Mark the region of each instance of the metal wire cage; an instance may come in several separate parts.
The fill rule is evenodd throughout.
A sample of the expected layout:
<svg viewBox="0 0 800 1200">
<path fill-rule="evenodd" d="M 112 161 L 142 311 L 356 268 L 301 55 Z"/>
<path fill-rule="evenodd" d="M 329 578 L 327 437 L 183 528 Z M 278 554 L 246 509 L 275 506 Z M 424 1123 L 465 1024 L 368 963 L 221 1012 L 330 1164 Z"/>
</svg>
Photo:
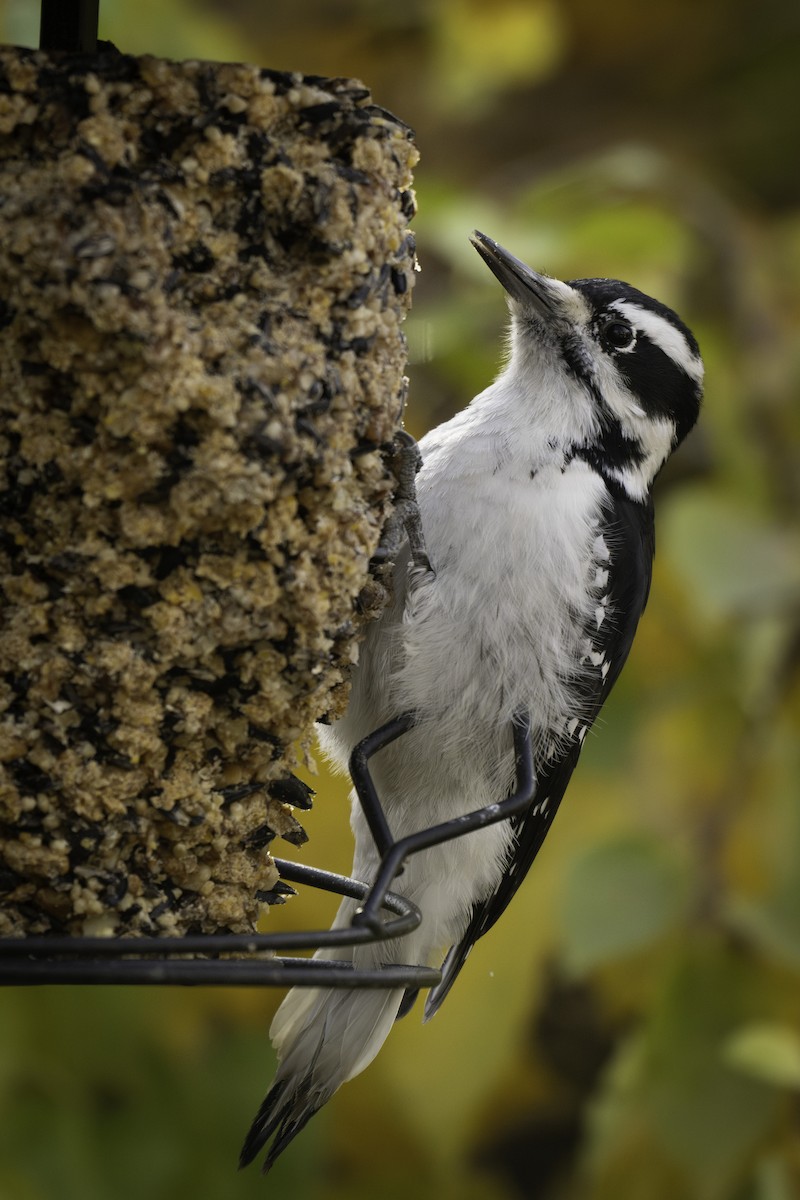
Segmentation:
<svg viewBox="0 0 800 1200">
<path fill-rule="evenodd" d="M 379 927 L 353 926 L 344 929 L 275 932 L 267 934 L 213 934 L 170 937 L 107 937 L 51 936 L 0 938 L 0 985 L 71 984 L 111 984 L 259 986 L 311 986 L 323 983 L 328 987 L 428 987 L 437 984 L 441 973 L 426 967 L 388 965 L 375 970 L 354 970 L 352 962 L 285 956 L 285 952 L 353 946 L 403 936 L 415 929 L 422 919 L 418 908 L 400 896 L 387 892 L 380 905 L 385 916 Z M 351 878 L 281 859 L 274 860 L 281 879 L 359 900 L 366 898 L 369 886 Z"/>
<path fill-rule="evenodd" d="M 265 986 L 320 986 L 342 988 L 431 988 L 441 982 L 442 971 L 423 964 L 384 964 L 374 968 L 356 968 L 352 961 L 284 955 L 283 951 L 329 950 L 403 938 L 419 926 L 423 915 L 415 904 L 389 889 L 409 856 L 498 822 L 512 819 L 529 808 L 535 785 L 530 723 L 526 714 L 517 715 L 512 724 L 516 777 L 516 789 L 503 801 L 397 839 L 393 837 L 369 770 L 369 758 L 414 727 L 414 713 L 403 713 L 358 743 L 349 761 L 353 783 L 380 856 L 380 865 L 371 884 L 327 871 L 275 858 L 281 879 L 362 901 L 350 925 L 342 928 L 245 935 L 228 934 L 169 937 L 108 937 L 50 936 L 0 938 L 0 985 L 73 984 L 111 984 Z"/>
</svg>

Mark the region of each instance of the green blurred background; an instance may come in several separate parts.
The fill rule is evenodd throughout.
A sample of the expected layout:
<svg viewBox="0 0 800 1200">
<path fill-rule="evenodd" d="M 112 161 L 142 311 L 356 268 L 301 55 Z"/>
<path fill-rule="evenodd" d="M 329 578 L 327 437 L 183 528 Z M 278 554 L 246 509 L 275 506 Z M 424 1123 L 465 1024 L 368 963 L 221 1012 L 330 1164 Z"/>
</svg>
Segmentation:
<svg viewBox="0 0 800 1200">
<path fill-rule="evenodd" d="M 422 268 L 407 329 L 411 354 L 408 426 L 418 435 L 456 410 L 488 382 L 497 364 L 505 310 L 499 288 L 467 243 L 476 226 L 552 275 L 622 277 L 676 307 L 698 335 L 707 364 L 707 399 L 702 423 L 659 482 L 658 553 L 652 598 L 629 665 L 592 738 L 553 831 L 516 903 L 475 951 L 440 1016 L 423 1028 L 416 1012 L 399 1024 L 369 1072 L 344 1088 L 279 1162 L 268 1180 L 234 1171 L 238 1145 L 272 1073 L 267 1025 L 280 996 L 272 991 L 34 989 L 0 992 L 0 1200 L 125 1200 L 280 1196 L 308 1200 L 408 1197 L 473 1200 L 786 1200 L 800 1197 L 800 682 L 800 343 L 800 8 L 795 0 L 668 0 L 656 5 L 557 0 L 102 0 L 101 34 L 129 52 L 226 59 L 364 79 L 378 101 L 415 127 L 419 147 L 417 239 Z M 277 850 L 335 870 L 350 867 L 346 787 L 322 774 L 307 847 Z M 0 37 L 33 46 L 38 32 L 35 0 L 0 2 Z M 326 923 L 334 906 L 307 895 L 272 913 L 270 928 Z"/>
</svg>

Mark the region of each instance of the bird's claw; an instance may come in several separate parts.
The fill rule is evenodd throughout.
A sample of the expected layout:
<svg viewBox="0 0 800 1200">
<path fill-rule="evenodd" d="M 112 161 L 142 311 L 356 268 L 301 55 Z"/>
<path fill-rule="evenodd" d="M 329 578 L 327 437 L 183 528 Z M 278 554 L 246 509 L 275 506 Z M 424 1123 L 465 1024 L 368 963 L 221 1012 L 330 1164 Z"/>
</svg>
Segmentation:
<svg viewBox="0 0 800 1200">
<path fill-rule="evenodd" d="M 397 480 L 394 509 L 384 528 L 381 543 L 373 556 L 373 562 L 381 564 L 394 562 L 405 538 L 408 541 L 414 566 L 427 574 L 434 574 L 425 545 L 416 493 L 415 478 L 422 463 L 420 452 L 416 441 L 406 430 L 399 430 L 395 436 L 392 457 L 395 461 L 395 476 Z"/>
</svg>

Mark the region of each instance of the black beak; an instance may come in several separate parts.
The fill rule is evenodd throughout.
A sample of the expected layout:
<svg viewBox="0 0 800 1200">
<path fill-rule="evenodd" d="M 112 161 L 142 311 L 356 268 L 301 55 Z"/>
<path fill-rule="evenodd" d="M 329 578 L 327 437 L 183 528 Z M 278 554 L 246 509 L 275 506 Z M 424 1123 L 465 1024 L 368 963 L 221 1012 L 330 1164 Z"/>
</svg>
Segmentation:
<svg viewBox="0 0 800 1200">
<path fill-rule="evenodd" d="M 548 279 L 533 270 L 492 239 L 476 230 L 470 239 L 473 245 L 512 299 L 529 308 L 533 308 L 545 322 L 551 322 L 561 315 L 558 300 Z"/>
</svg>

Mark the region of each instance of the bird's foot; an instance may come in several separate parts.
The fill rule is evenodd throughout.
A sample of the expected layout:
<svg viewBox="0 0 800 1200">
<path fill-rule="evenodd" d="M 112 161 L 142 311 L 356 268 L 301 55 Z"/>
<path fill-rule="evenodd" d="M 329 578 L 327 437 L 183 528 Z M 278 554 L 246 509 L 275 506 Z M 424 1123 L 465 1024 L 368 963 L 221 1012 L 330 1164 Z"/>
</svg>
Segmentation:
<svg viewBox="0 0 800 1200">
<path fill-rule="evenodd" d="M 381 543 L 373 556 L 373 561 L 379 564 L 394 563 L 405 538 L 408 541 L 414 566 L 427 574 L 433 575 L 433 570 L 425 545 L 416 493 L 415 479 L 422 462 L 418 446 L 414 438 L 403 429 L 396 434 L 391 454 L 397 485 L 394 509 L 384 528 Z"/>
</svg>

